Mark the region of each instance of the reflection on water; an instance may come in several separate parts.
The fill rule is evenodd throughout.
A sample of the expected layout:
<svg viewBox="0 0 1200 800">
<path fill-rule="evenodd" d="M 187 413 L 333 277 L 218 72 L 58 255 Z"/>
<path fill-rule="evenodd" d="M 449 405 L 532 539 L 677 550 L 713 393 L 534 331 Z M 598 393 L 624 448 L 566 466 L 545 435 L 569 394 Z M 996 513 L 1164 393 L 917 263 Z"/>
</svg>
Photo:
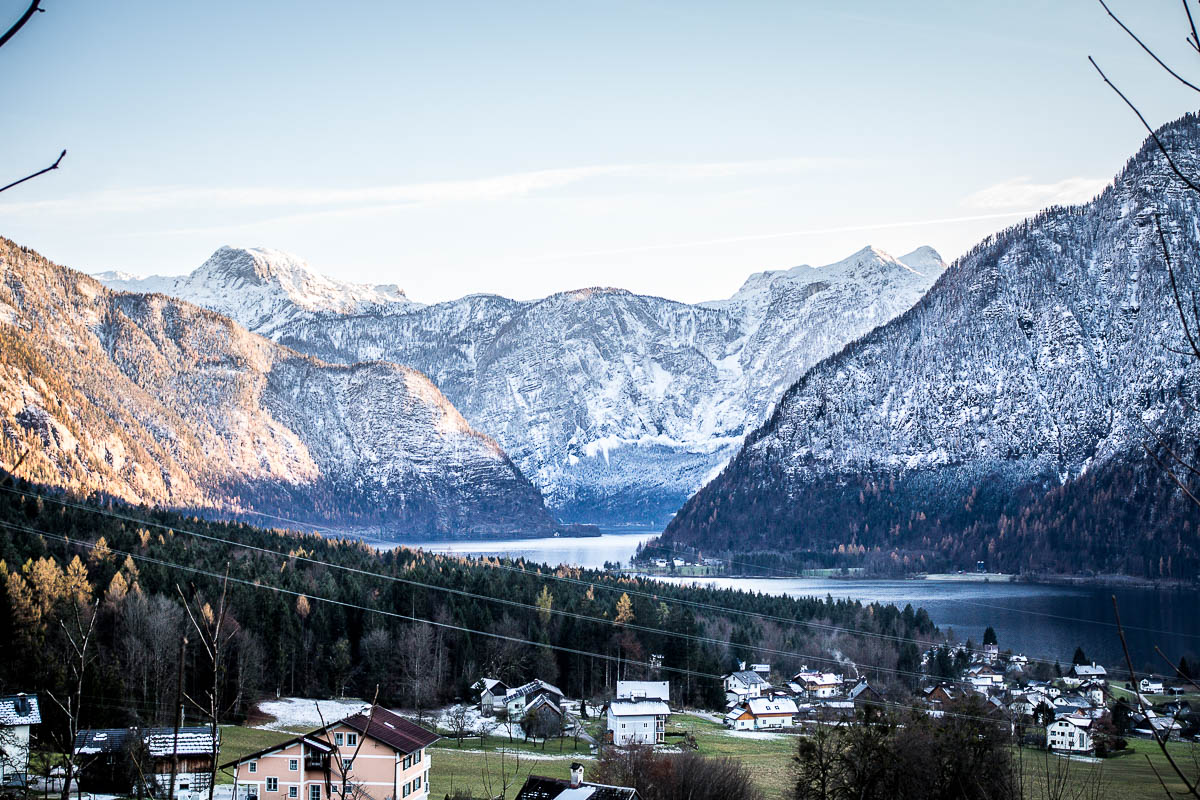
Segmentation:
<svg viewBox="0 0 1200 800">
<path fill-rule="evenodd" d="M 535 539 L 496 540 L 486 541 L 443 541 L 404 543 L 405 547 L 423 549 L 430 552 L 449 553 L 470 556 L 503 556 L 511 558 L 523 558 L 532 562 L 549 564 L 555 566 L 562 564 L 601 569 L 607 561 L 627 565 L 639 545 L 660 533 L 660 529 L 607 532 L 598 537 L 551 537 Z"/>
<path fill-rule="evenodd" d="M 990 625 L 998 632 L 1001 647 L 1039 658 L 1058 659 L 1068 666 L 1077 645 L 1091 658 L 1115 666 L 1124 661 L 1113 621 L 1112 594 L 1117 596 L 1136 668 L 1165 673 L 1169 668 L 1154 651 L 1156 644 L 1177 663 L 1181 655 L 1192 661 L 1200 651 L 1200 592 L 1138 588 L 1072 587 L 1016 583 L 991 583 L 914 580 L 848 580 L 821 578 L 749 578 L 727 579 L 662 578 L 673 583 L 693 583 L 771 594 L 842 598 L 923 607 L 941 629 L 952 628 L 959 639 L 980 642 L 985 628 Z M 606 531 L 601 537 L 525 539 L 494 541 L 404 543 L 427 551 L 474 556 L 505 556 L 554 565 L 564 564 L 601 569 L 606 561 L 626 564 L 638 545 L 658 534 L 658 530 Z"/>
<path fill-rule="evenodd" d="M 1068 666 L 1076 646 L 1081 646 L 1089 657 L 1106 664 L 1124 663 L 1114 620 L 1111 596 L 1116 595 L 1136 668 L 1163 673 L 1171 670 L 1154 651 L 1156 644 L 1177 663 L 1180 656 L 1200 654 L 1200 592 L 1141 588 L 1073 587 L 1018 583 L 986 583 L 914 580 L 846 580 L 817 578 L 749 579 L 663 579 L 675 583 L 695 583 L 772 594 L 842 598 L 923 607 L 941 629 L 952 628 L 959 639 L 980 642 L 985 628 L 990 625 L 998 632 L 1001 648 L 1049 659 L 1058 659 Z"/>
</svg>

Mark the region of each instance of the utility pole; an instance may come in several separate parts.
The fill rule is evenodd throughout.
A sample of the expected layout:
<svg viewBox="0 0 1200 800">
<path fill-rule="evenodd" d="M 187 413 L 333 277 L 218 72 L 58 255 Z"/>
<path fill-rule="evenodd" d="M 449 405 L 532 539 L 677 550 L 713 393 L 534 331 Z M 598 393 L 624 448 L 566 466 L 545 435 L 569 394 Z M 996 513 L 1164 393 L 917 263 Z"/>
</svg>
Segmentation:
<svg viewBox="0 0 1200 800">
<path fill-rule="evenodd" d="M 172 764 L 169 783 L 168 800 L 173 800 L 175 793 L 176 782 L 179 764 L 178 751 L 178 735 L 183 722 L 184 710 L 182 702 L 182 692 L 186 651 L 188 640 L 186 632 L 182 636 L 177 677 L 177 684 L 174 702 L 174 707 L 178 709 L 173 730 L 172 757 Z M 212 758 L 216 758 L 215 752 Z"/>
</svg>

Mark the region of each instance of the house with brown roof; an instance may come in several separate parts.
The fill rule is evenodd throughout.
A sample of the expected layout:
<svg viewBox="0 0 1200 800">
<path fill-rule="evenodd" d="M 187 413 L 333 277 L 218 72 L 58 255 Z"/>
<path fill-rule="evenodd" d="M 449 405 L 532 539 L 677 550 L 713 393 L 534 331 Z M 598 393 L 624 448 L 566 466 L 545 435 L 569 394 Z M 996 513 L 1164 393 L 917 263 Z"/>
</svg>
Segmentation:
<svg viewBox="0 0 1200 800">
<path fill-rule="evenodd" d="M 234 800 L 411 800 L 429 797 L 430 759 L 427 748 L 440 738 L 437 734 L 411 722 L 382 707 L 374 706 L 342 720 L 223 765 L 222 770 L 234 769 Z"/>
</svg>

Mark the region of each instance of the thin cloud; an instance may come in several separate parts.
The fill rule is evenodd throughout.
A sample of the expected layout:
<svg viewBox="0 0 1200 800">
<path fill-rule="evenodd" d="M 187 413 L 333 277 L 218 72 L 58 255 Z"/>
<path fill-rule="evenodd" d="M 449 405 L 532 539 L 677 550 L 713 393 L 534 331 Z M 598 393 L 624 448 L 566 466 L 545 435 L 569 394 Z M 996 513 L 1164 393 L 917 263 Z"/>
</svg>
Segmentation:
<svg viewBox="0 0 1200 800">
<path fill-rule="evenodd" d="M 1035 183 L 1028 175 L 1010 179 L 974 192 L 965 198 L 964 205 L 971 208 L 992 209 L 1036 206 L 1041 207 L 1053 205 L 1071 205 L 1088 201 L 1101 192 L 1107 184 L 1107 179 L 1080 177 L 1073 177 L 1052 183 Z"/>
<path fill-rule="evenodd" d="M 763 240 L 852 232 L 859 232 L 949 224 L 1033 215 L 1037 210 L 1022 210 L 976 215 L 877 223 L 743 235 L 708 239 L 635 246 L 612 249 L 562 253 L 523 259 L 519 263 L 549 262 L 581 258 L 618 255 L 679 249 Z"/>
<path fill-rule="evenodd" d="M 5 213 L 31 212 L 46 213 L 133 213 L 182 208 L 242 209 L 251 208 L 341 209 L 399 208 L 461 202 L 476 202 L 521 197 L 601 179 L 637 179 L 669 182 L 676 181 L 764 177 L 804 173 L 818 169 L 851 167 L 858 162 L 850 159 L 817 157 L 721 162 L 603 165 L 540 170 L 474 179 L 437 181 L 358 188 L 268 187 L 211 188 L 180 186 L 137 187 L 101 191 L 69 198 L 0 204 Z"/>
</svg>

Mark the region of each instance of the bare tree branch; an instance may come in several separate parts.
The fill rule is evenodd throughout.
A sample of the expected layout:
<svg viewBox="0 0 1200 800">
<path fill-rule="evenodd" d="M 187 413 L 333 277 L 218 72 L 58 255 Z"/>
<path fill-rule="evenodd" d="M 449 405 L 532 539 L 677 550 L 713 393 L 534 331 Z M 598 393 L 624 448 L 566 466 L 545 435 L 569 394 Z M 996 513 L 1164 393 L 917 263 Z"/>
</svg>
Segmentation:
<svg viewBox="0 0 1200 800">
<path fill-rule="evenodd" d="M 0 192 L 3 192 L 20 184 L 37 177 L 50 171 L 58 169 L 60 163 L 68 152 L 64 149 L 54 163 L 48 167 L 11 183 L 1 188 Z"/>
<path fill-rule="evenodd" d="M 1111 18 L 1148 54 L 1168 73 L 1180 82 L 1194 91 L 1200 92 L 1200 88 L 1185 79 L 1172 69 L 1164 62 L 1130 29 L 1115 15 L 1103 0 L 1098 0 L 1100 4 Z M 1187 8 L 1186 0 L 1184 1 L 1185 9 Z"/>
<path fill-rule="evenodd" d="M 1172 263 L 1160 220 L 1160 214 L 1155 213 L 1154 217 L 1167 268 L 1174 299 L 1188 343 L 1197 359 L 1200 359 L 1200 348 L 1197 344 L 1190 326 L 1178 288 L 1174 267 Z"/>
<path fill-rule="evenodd" d="M 1178 777 L 1187 789 L 1188 794 L 1200 798 L 1200 791 L 1195 784 L 1191 782 L 1176 762 L 1167 748 L 1165 739 L 1161 736 L 1146 708 L 1142 693 L 1135 688 L 1134 693 L 1138 703 L 1139 710 L 1148 722 L 1151 733 L 1160 750 Z M 1137 687 L 1138 683 L 1121 620 L 1116 596 L 1112 595 L 1112 601 L 1117 629 L 1123 650 L 1129 674 L 1131 686 Z"/>
<path fill-rule="evenodd" d="M 1190 8 L 1188 0 L 1182 0 L 1183 7 L 1187 16 L 1191 32 L 1189 44 L 1200 53 L 1200 35 L 1197 34 L 1197 29 Z"/>
<path fill-rule="evenodd" d="M 41 0 L 33 0 L 30 6 L 22 15 L 12 27 L 0 37 L 0 47 L 7 43 L 32 17 L 35 12 L 45 12 L 40 6 Z"/>
<path fill-rule="evenodd" d="M 1151 136 L 1155 143 L 1166 159 L 1168 164 L 1178 177 L 1194 191 L 1200 193 L 1200 187 L 1190 179 L 1179 169 L 1154 130 L 1134 104 L 1110 81 L 1090 55 L 1088 59 L 1093 66 L 1103 79 L 1137 116 Z"/>
</svg>

